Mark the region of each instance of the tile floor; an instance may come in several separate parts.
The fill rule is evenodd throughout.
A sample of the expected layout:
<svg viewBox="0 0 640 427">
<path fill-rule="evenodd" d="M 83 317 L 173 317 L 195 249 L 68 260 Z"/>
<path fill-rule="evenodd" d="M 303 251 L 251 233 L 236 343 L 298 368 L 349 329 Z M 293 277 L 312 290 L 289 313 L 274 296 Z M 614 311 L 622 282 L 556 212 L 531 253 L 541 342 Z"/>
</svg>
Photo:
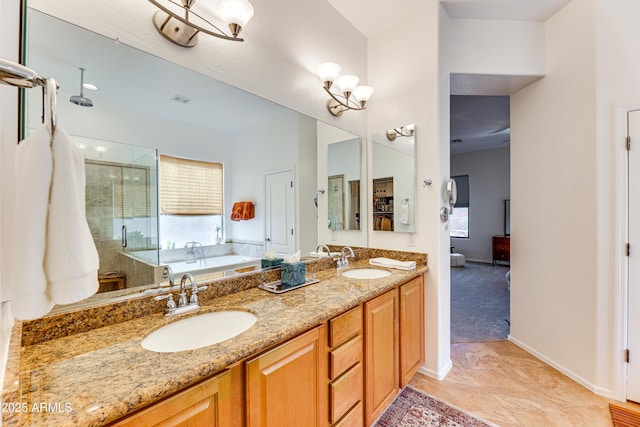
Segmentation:
<svg viewBox="0 0 640 427">
<path fill-rule="evenodd" d="M 410 384 L 432 396 L 503 427 L 530 426 L 540 427 L 559 426 L 609 427 L 613 425 L 608 405 L 612 400 L 596 395 L 543 362 L 508 341 L 453 344 L 451 350 L 453 368 L 443 381 L 438 381 L 420 374 L 415 375 Z M 640 406 L 629 402 L 628 405 L 640 410 Z"/>
</svg>

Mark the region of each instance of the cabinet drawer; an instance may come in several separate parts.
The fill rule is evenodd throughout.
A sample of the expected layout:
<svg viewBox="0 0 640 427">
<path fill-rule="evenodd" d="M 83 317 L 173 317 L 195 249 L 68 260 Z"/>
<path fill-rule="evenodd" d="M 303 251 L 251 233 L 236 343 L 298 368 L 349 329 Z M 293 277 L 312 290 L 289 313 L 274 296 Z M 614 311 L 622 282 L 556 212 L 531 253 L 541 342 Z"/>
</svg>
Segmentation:
<svg viewBox="0 0 640 427">
<path fill-rule="evenodd" d="M 360 306 L 359 306 L 329 321 L 329 346 L 334 347 L 339 345 L 356 335 L 360 334 L 362 327 L 362 311 Z"/>
<path fill-rule="evenodd" d="M 359 335 L 335 349 L 329 352 L 329 370 L 330 380 L 337 378 L 339 376 L 357 363 L 362 361 L 363 347 L 362 340 L 362 336 Z"/>
<path fill-rule="evenodd" d="M 332 424 L 339 420 L 357 403 L 362 400 L 363 388 L 363 376 L 362 363 L 357 364 L 342 376 L 335 381 L 330 386 L 330 421 Z"/>
<path fill-rule="evenodd" d="M 358 402 L 358 404 L 349 411 L 339 422 L 334 425 L 334 427 L 364 427 L 363 411 L 363 407 L 362 402 Z"/>
</svg>

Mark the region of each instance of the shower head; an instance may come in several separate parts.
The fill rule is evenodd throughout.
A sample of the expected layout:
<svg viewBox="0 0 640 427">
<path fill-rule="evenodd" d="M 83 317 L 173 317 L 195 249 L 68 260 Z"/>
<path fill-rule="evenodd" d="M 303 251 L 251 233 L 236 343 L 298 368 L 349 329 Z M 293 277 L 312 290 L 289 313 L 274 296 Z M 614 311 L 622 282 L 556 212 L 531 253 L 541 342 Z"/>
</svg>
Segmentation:
<svg viewBox="0 0 640 427">
<path fill-rule="evenodd" d="M 92 107 L 94 102 L 90 99 L 84 96 L 83 91 L 84 78 L 84 74 L 85 68 L 78 68 L 81 70 L 80 93 L 79 95 L 75 95 L 70 97 L 70 102 L 77 105 L 84 107 Z"/>
</svg>

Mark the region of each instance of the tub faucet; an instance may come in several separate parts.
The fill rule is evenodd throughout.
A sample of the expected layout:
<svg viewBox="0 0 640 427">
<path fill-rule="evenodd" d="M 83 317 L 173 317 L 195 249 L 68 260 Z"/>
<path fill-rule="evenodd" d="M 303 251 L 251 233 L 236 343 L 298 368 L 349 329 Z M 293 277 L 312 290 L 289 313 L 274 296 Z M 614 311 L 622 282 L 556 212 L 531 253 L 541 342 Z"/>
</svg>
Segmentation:
<svg viewBox="0 0 640 427">
<path fill-rule="evenodd" d="M 196 241 L 186 242 L 185 246 L 188 250 L 187 251 L 187 255 L 190 255 L 195 261 L 199 256 L 205 263 L 205 267 L 206 265 L 206 261 L 203 249 L 201 243 Z"/>
</svg>

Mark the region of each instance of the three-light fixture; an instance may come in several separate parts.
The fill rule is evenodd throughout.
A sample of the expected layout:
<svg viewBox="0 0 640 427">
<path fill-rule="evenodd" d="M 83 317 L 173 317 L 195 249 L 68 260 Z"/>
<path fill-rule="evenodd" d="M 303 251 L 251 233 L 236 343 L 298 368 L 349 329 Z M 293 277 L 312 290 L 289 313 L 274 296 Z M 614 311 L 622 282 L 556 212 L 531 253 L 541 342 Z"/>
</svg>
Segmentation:
<svg viewBox="0 0 640 427">
<path fill-rule="evenodd" d="M 185 47 L 194 47 L 198 41 L 198 33 L 202 32 L 209 35 L 231 41 L 245 41 L 237 36 L 252 17 L 254 12 L 253 5 L 247 0 L 198 0 L 198 7 L 194 8 L 197 0 L 148 0 L 160 9 L 154 13 L 152 20 L 155 27 L 165 38 L 178 45 Z M 229 27 L 230 35 L 210 21 L 211 17 L 223 22 Z"/>
<path fill-rule="evenodd" d="M 354 75 L 345 75 L 339 76 L 341 68 L 337 63 L 327 62 L 321 64 L 318 68 L 318 74 L 323 82 L 324 90 L 328 93 L 330 97 L 327 101 L 326 105 L 330 113 L 335 116 L 340 116 L 345 110 L 365 110 L 367 102 L 371 96 L 374 89 L 369 86 L 358 86 L 359 78 Z"/>
<path fill-rule="evenodd" d="M 413 125 L 408 125 L 406 126 L 402 126 L 398 128 L 391 129 L 386 131 L 386 135 L 389 140 L 392 141 L 399 137 L 408 137 L 414 135 L 415 129 Z"/>
</svg>

